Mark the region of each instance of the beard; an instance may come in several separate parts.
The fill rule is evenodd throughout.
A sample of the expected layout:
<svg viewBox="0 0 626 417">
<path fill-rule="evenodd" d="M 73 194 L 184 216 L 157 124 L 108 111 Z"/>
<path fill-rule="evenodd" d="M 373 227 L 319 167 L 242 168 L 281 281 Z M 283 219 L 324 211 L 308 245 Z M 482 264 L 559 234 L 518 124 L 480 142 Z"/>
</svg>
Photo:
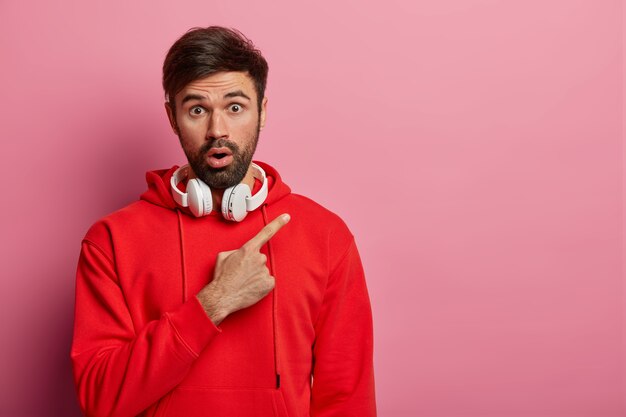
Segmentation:
<svg viewBox="0 0 626 417">
<path fill-rule="evenodd" d="M 189 164 L 196 176 L 211 188 L 220 189 L 225 189 L 240 183 L 246 175 L 258 142 L 260 127 L 258 123 L 256 131 L 250 139 L 244 142 L 248 145 L 241 148 L 235 143 L 231 141 L 223 139 L 212 140 L 203 144 L 196 153 L 183 147 L 183 149 L 188 160 Z M 218 148 L 220 147 L 226 147 L 232 152 L 233 160 L 230 164 L 222 168 L 214 168 L 208 165 L 206 158 L 208 152 L 213 148 Z"/>
</svg>

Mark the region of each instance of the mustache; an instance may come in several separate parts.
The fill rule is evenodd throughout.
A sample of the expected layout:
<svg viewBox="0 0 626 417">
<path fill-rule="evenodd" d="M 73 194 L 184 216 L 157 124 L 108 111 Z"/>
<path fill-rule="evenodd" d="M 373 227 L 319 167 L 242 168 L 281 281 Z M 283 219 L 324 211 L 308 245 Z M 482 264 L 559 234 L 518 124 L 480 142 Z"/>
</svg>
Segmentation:
<svg viewBox="0 0 626 417">
<path fill-rule="evenodd" d="M 233 154 L 239 153 L 239 147 L 234 143 L 230 141 L 222 139 L 216 139 L 218 140 L 211 141 L 203 144 L 199 150 L 199 155 L 205 155 L 213 148 L 218 148 L 225 147 L 229 149 Z"/>
</svg>

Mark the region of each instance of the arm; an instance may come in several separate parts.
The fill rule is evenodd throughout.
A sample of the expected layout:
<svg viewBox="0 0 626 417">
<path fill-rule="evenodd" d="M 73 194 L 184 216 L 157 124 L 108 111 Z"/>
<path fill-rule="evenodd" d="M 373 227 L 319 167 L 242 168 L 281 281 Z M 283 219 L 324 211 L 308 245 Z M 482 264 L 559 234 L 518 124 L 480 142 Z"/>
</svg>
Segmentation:
<svg viewBox="0 0 626 417">
<path fill-rule="evenodd" d="M 368 417 L 376 415 L 373 367 L 373 335 L 371 309 L 363 271 L 357 248 L 352 240 L 346 252 L 330 276 L 320 314 L 315 324 L 316 339 L 313 349 L 314 361 L 311 406 L 311 417 L 349 416 Z"/>
<path fill-rule="evenodd" d="M 154 404 L 181 382 L 202 350 L 219 332 L 214 323 L 218 323 L 231 313 L 254 304 L 266 295 L 274 286 L 274 280 L 265 266 L 265 256 L 258 251 L 277 231 L 289 221 L 289 216 L 282 215 L 267 225 L 259 233 L 238 250 L 218 253 L 214 279 L 197 294 L 173 311 L 165 313 L 157 320 L 150 321 L 142 328 L 135 328 L 116 274 L 115 265 L 107 251 L 87 239 L 83 243 L 77 274 L 74 336 L 71 353 L 80 406 L 88 416 L 134 416 Z"/>
<path fill-rule="evenodd" d="M 136 329 L 132 321 L 112 261 L 101 248 L 87 241 L 83 241 L 77 272 L 74 333 L 71 355 L 80 406 L 87 416 L 135 416 L 159 400 L 182 380 L 201 351 L 219 331 L 209 319 L 197 299 L 193 297 L 173 311 L 164 314 L 157 320 L 150 321 L 145 327 Z"/>
</svg>

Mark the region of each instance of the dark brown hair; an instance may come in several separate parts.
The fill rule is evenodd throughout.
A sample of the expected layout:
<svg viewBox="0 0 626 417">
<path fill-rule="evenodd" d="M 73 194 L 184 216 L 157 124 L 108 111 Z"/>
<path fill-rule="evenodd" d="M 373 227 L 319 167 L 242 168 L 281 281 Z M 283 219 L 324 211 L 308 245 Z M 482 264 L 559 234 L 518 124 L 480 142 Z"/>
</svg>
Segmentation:
<svg viewBox="0 0 626 417">
<path fill-rule="evenodd" d="M 179 92 L 189 83 L 221 71 L 238 71 L 247 72 L 253 80 L 255 86 L 259 111 L 264 94 L 267 80 L 268 68 L 267 62 L 259 50 L 255 48 L 252 42 L 237 30 L 218 26 L 212 26 L 205 28 L 192 28 L 174 43 L 167 54 L 163 66 L 163 87 L 168 101 L 172 104 L 172 110 L 175 110 L 174 96 Z"/>
</svg>

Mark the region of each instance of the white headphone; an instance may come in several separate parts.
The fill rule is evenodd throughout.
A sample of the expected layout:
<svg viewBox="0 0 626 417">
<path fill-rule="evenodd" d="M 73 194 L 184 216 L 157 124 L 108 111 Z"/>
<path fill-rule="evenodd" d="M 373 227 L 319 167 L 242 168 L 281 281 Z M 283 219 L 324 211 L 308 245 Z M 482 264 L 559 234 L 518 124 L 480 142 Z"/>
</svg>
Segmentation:
<svg viewBox="0 0 626 417">
<path fill-rule="evenodd" d="M 250 163 L 253 169 L 253 175 L 263 182 L 261 188 L 253 197 L 249 186 L 241 183 L 228 188 L 224 192 L 222 199 L 221 209 L 223 217 L 232 221 L 241 221 L 246 217 L 247 213 L 260 207 L 267 197 L 268 189 L 266 175 L 263 169 L 254 163 Z M 187 192 L 183 193 L 178 189 L 177 185 L 182 181 L 189 176 L 189 165 L 184 165 L 176 170 L 172 176 L 170 182 L 173 197 L 177 204 L 183 207 L 189 207 L 191 212 L 197 217 L 208 215 L 212 210 L 212 196 L 210 188 L 207 184 L 197 178 L 191 179 L 187 182 Z"/>
</svg>

